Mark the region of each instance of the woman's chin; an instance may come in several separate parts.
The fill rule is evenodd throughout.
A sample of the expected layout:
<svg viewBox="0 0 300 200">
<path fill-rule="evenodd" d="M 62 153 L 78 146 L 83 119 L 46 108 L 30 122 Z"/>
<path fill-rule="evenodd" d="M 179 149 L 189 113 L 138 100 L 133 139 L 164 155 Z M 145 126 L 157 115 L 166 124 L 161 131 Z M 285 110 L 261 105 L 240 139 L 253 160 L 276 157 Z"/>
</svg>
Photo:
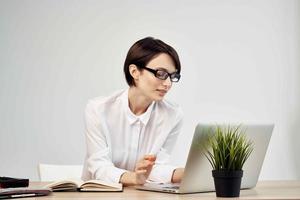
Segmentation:
<svg viewBox="0 0 300 200">
<path fill-rule="evenodd" d="M 153 98 L 154 101 L 160 101 L 164 99 L 164 95 L 155 95 Z"/>
</svg>

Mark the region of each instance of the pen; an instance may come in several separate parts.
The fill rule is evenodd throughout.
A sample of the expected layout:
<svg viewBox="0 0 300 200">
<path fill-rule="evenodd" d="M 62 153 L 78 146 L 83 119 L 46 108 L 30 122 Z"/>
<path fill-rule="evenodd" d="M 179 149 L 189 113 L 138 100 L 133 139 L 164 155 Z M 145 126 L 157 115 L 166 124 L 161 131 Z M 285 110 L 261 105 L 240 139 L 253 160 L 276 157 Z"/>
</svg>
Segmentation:
<svg viewBox="0 0 300 200">
<path fill-rule="evenodd" d="M 22 194 L 10 195 L 11 198 L 15 198 L 24 197 L 29 197 L 36 196 L 36 194 L 34 193 L 30 193 L 26 194 Z"/>
<path fill-rule="evenodd" d="M 9 195 L 4 195 L 2 196 L 1 194 L 0 199 L 14 198 L 29 197 L 37 196 L 37 195 L 33 193 L 29 193 L 27 194 L 23 194 Z"/>
</svg>

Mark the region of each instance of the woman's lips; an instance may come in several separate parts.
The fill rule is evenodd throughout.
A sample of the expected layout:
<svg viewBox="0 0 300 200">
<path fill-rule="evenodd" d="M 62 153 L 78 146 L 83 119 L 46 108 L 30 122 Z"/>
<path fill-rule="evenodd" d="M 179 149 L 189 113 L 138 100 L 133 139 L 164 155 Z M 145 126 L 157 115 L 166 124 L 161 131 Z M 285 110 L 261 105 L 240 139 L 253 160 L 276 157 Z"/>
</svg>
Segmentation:
<svg viewBox="0 0 300 200">
<path fill-rule="evenodd" d="M 158 91 L 160 95 L 165 95 L 167 92 L 167 90 L 157 89 L 157 91 Z"/>
</svg>

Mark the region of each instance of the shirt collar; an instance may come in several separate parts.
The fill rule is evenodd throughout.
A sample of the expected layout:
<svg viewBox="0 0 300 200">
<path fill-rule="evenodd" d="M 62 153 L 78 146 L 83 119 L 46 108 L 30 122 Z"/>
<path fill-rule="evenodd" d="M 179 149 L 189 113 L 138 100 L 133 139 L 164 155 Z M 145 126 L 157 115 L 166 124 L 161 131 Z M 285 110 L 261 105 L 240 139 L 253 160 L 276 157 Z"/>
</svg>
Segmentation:
<svg viewBox="0 0 300 200">
<path fill-rule="evenodd" d="M 155 102 L 153 101 L 149 106 L 146 111 L 146 112 L 141 115 L 138 116 L 133 113 L 132 112 L 129 107 L 128 96 L 128 91 L 130 89 L 125 90 L 121 97 L 121 98 L 125 112 L 127 116 L 128 122 L 129 120 L 130 125 L 137 122 L 137 121 L 141 121 L 145 126 L 147 124 L 150 118 Z"/>
</svg>

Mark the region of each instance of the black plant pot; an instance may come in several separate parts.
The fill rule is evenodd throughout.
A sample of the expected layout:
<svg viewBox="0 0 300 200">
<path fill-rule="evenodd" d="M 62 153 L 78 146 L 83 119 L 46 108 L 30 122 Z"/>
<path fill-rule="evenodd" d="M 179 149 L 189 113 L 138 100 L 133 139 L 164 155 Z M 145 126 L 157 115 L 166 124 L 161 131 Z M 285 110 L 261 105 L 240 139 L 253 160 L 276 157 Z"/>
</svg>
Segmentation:
<svg viewBox="0 0 300 200">
<path fill-rule="evenodd" d="M 215 186 L 216 194 L 217 197 L 238 197 L 240 196 L 240 192 L 241 182 L 243 174 L 243 170 L 232 171 L 220 170 L 214 170 L 213 169 L 212 174 L 214 178 L 214 182 Z"/>
</svg>

